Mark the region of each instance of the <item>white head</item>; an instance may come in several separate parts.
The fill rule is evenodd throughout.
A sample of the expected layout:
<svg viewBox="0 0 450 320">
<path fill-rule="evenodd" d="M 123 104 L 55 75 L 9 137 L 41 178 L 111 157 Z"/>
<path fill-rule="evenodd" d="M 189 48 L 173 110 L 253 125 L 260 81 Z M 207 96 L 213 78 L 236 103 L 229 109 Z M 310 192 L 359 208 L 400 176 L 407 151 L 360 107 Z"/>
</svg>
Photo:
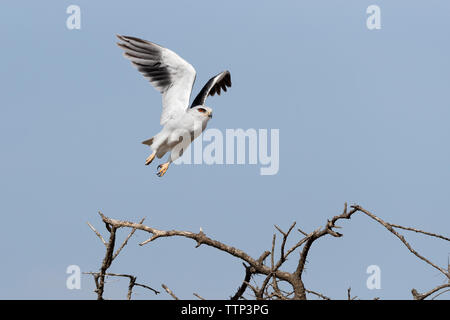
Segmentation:
<svg viewBox="0 0 450 320">
<path fill-rule="evenodd" d="M 194 118 L 199 120 L 203 122 L 204 121 L 208 121 L 211 117 L 212 119 L 212 109 L 208 107 L 203 105 L 199 105 L 192 108 L 188 111 L 193 115 Z"/>
</svg>

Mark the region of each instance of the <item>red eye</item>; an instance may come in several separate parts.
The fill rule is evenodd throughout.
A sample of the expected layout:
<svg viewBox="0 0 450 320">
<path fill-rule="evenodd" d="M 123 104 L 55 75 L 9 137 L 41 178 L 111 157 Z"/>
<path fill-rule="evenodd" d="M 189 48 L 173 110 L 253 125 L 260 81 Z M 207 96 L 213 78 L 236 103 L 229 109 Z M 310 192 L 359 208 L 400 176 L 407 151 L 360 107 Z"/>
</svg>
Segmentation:
<svg viewBox="0 0 450 320">
<path fill-rule="evenodd" d="M 196 109 L 200 112 L 205 113 L 206 111 L 206 109 L 202 108 L 200 108 Z"/>
</svg>

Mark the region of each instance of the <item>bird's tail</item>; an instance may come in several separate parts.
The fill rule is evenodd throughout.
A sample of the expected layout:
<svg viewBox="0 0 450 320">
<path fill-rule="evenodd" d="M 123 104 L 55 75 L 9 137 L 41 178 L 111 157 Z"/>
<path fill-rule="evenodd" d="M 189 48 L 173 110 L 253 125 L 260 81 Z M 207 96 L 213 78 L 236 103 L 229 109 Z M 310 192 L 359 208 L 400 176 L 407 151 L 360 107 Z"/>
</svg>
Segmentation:
<svg viewBox="0 0 450 320">
<path fill-rule="evenodd" d="M 142 144 L 144 144 L 150 146 L 153 144 L 154 137 L 151 138 L 142 142 Z"/>
</svg>

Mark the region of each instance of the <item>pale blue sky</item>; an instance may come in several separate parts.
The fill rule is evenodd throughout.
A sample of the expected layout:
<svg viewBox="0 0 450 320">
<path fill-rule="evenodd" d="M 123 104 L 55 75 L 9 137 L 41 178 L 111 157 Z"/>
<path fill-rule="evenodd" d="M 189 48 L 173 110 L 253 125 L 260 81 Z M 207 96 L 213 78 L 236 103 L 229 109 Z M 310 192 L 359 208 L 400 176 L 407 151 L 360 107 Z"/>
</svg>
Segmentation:
<svg viewBox="0 0 450 320">
<path fill-rule="evenodd" d="M 2 1 L 0 13 L 1 56 L 0 69 L 1 106 L 0 111 L 0 209 L 2 220 L 0 247 L 2 253 L 0 298 L 51 299 L 94 299 L 92 278 L 83 277 L 81 290 L 66 290 L 66 266 L 76 264 L 84 271 L 97 271 L 105 249 L 86 224 L 88 220 L 107 235 L 96 213 L 99 209 L 110 217 L 135 221 L 146 215 L 146 223 L 155 227 L 198 231 L 200 226 L 209 236 L 242 249 L 256 258 L 270 247 L 274 224 L 286 228 L 294 221 L 307 232 L 325 224 L 326 219 L 341 212 L 345 201 L 359 204 L 388 221 L 448 235 L 450 220 L 448 204 L 450 181 L 449 119 L 450 51 L 450 1 L 362 0 L 342 1 L 126 1 Z M 141 37 L 173 49 L 197 68 L 196 93 L 211 76 L 225 69 L 231 70 L 233 87 L 224 95 L 207 99 L 214 112 L 209 128 L 280 129 L 280 170 L 276 176 L 261 176 L 257 165 L 173 166 L 162 179 L 155 176 L 156 166 L 143 166 L 149 150 L 139 143 L 159 131 L 160 95 L 128 64 L 115 44 L 115 33 Z M 445 281 L 442 275 L 410 254 L 396 238 L 364 216 L 356 216 L 350 221 L 341 222 L 343 239 L 323 238 L 312 247 L 304 280 L 307 287 L 335 298 L 345 298 L 348 286 L 361 298 L 409 298 L 412 286 L 421 292 Z M 148 237 L 139 231 L 109 270 L 137 275 L 140 282 L 159 288 L 164 282 L 181 298 L 193 298 L 193 291 L 210 299 L 228 298 L 244 279 L 241 261 L 208 247 L 194 248 L 195 243 L 187 239 L 162 239 L 141 248 L 136 244 Z M 412 234 L 405 234 L 417 250 L 444 267 L 450 250 L 447 243 Z M 382 30 L 370 31 L 366 28 L 366 8 L 373 3 L 381 7 Z M 81 30 L 66 29 L 66 7 L 72 3 L 81 6 Z M 366 268 L 373 264 L 381 266 L 381 290 L 366 289 Z M 113 281 L 107 285 L 105 298 L 123 298 L 126 294 L 126 281 Z M 138 289 L 135 298 L 155 298 L 150 292 Z M 295 258 L 286 267 L 295 268 Z"/>
</svg>

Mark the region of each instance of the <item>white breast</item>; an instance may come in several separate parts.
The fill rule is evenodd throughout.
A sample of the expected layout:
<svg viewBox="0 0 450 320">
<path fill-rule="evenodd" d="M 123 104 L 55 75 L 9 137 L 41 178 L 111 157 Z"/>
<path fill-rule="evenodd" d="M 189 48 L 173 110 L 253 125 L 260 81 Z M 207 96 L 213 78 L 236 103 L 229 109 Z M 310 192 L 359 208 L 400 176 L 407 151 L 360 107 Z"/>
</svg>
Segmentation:
<svg viewBox="0 0 450 320">
<path fill-rule="evenodd" d="M 199 118 L 195 117 L 188 113 L 184 113 L 181 117 L 170 121 L 166 124 L 165 128 L 170 132 L 169 139 L 169 144 L 175 143 L 179 141 L 180 137 L 186 136 L 190 138 L 191 142 L 201 134 L 205 130 L 208 120 L 207 116 L 200 120 Z"/>
</svg>

